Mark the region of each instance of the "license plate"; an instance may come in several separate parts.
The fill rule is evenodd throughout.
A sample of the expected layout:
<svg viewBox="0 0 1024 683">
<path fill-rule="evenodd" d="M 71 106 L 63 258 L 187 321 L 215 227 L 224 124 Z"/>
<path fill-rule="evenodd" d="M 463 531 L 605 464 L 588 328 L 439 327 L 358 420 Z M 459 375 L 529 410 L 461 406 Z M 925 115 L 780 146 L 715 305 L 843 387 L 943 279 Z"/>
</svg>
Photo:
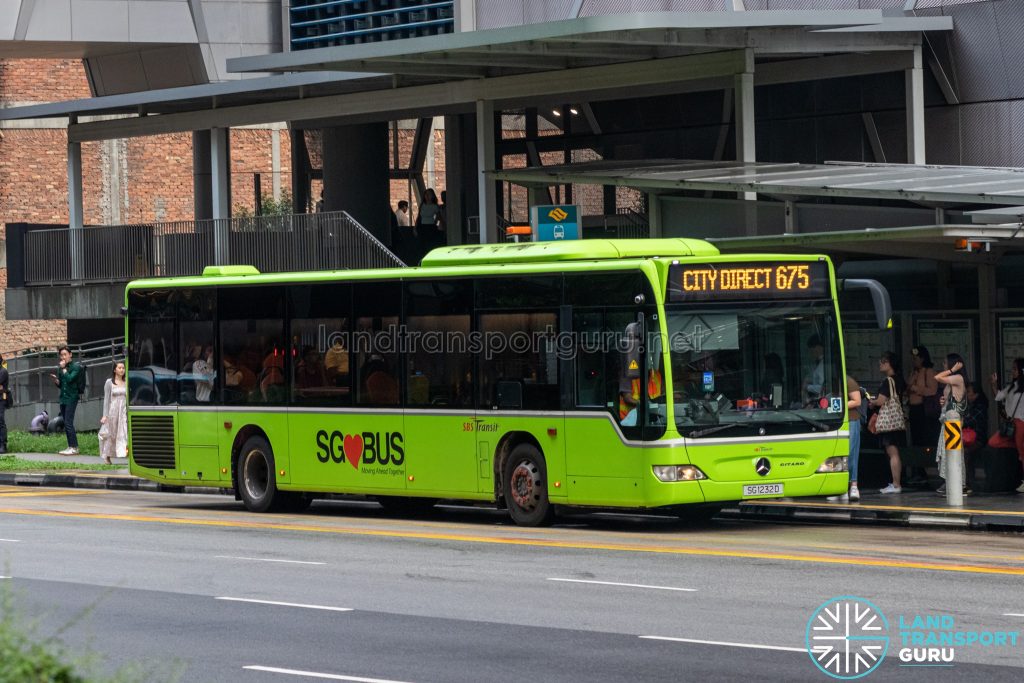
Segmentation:
<svg viewBox="0 0 1024 683">
<path fill-rule="evenodd" d="M 768 484 L 747 485 L 743 486 L 743 497 L 775 496 L 779 496 L 783 495 L 784 489 L 784 485 L 780 483 Z"/>
</svg>

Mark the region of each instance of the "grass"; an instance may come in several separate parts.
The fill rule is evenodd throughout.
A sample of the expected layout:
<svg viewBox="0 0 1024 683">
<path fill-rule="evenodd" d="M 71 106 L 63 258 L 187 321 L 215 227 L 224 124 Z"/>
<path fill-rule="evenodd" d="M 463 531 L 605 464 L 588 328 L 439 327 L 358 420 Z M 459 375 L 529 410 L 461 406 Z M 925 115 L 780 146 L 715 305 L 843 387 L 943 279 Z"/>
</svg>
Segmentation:
<svg viewBox="0 0 1024 683">
<path fill-rule="evenodd" d="M 67 448 L 67 441 L 64 433 L 37 435 L 18 430 L 11 430 L 8 435 L 8 453 L 56 453 Z M 99 455 L 99 446 L 97 432 L 78 432 L 79 449 L 82 455 Z"/>
<path fill-rule="evenodd" d="M 101 462 L 94 464 L 82 464 L 64 461 L 38 461 L 19 458 L 13 456 L 0 456 L 0 472 L 27 472 L 61 470 L 113 470 L 124 469 L 124 465 L 108 465 Z"/>
</svg>

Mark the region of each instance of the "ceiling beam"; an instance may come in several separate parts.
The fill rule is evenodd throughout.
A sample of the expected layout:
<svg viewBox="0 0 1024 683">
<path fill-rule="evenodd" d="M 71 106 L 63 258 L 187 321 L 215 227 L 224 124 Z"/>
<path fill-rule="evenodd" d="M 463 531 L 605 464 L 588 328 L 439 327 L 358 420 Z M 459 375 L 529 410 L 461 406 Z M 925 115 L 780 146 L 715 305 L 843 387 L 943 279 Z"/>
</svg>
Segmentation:
<svg viewBox="0 0 1024 683">
<path fill-rule="evenodd" d="M 394 118 L 398 112 L 417 112 L 416 117 L 453 105 L 472 107 L 477 100 L 493 101 L 501 107 L 516 106 L 552 99 L 562 102 L 574 99 L 592 101 L 639 95 L 646 87 L 676 86 L 689 80 L 728 77 L 746 68 L 743 51 L 726 51 L 653 61 L 642 65 L 628 63 L 504 77 L 408 87 L 216 109 L 76 124 L 68 128 L 69 141 L 78 142 L 190 131 L 222 126 L 236 126 L 270 122 L 375 115 L 381 120 Z"/>
</svg>

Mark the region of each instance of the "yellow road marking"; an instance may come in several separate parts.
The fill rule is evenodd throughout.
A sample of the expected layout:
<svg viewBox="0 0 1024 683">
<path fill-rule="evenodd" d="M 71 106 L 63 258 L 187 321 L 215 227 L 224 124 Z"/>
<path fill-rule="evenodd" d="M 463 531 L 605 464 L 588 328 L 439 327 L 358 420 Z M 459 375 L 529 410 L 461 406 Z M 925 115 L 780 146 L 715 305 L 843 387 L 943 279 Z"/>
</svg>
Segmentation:
<svg viewBox="0 0 1024 683">
<path fill-rule="evenodd" d="M 667 547 L 634 544 L 552 540 L 533 538 L 499 538 L 467 534 L 451 534 L 416 531 L 376 530 L 297 524 L 208 520 L 192 520 L 136 515 L 100 513 L 68 512 L 0 508 L 0 514 L 111 520 L 212 527 L 296 531 L 360 536 L 451 541 L 457 542 L 588 550 L 603 550 L 645 553 L 775 560 L 902 569 L 918 569 L 955 572 L 1024 576 L 1024 567 L 1007 567 L 928 562 L 913 562 L 889 560 L 866 557 L 834 557 L 806 554 L 728 550 L 681 546 Z"/>
<path fill-rule="evenodd" d="M 1012 511 L 1005 511 L 981 510 L 961 508 L 939 508 L 892 506 L 868 504 L 844 504 L 811 502 L 773 501 L 765 500 L 756 502 L 760 505 L 766 505 L 784 507 L 810 507 L 843 510 L 854 510 L 859 509 L 927 513 L 947 515 L 964 513 L 986 515 L 999 515 L 1024 516 L 1024 512 Z"/>
<path fill-rule="evenodd" d="M 0 491 L 0 497 L 5 498 L 32 497 L 63 496 L 94 495 L 107 494 L 111 491 L 101 490 L 69 490 L 65 491 L 57 490 L 50 490 L 28 491 L 23 490 L 19 491 Z"/>
</svg>

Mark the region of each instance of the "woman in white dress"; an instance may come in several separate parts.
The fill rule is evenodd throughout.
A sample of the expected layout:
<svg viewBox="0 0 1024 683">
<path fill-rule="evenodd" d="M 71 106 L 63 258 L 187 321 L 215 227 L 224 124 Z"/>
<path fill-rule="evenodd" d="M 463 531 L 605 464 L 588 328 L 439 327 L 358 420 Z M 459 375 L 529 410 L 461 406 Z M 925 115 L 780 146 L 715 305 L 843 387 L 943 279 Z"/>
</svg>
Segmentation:
<svg viewBox="0 0 1024 683">
<path fill-rule="evenodd" d="M 106 431 L 106 436 L 100 439 L 101 458 L 109 465 L 114 457 L 123 458 L 127 457 L 127 404 L 126 397 L 127 387 L 125 365 L 122 361 L 114 365 L 112 377 L 105 382 L 104 391 L 104 403 L 101 432 Z"/>
</svg>

